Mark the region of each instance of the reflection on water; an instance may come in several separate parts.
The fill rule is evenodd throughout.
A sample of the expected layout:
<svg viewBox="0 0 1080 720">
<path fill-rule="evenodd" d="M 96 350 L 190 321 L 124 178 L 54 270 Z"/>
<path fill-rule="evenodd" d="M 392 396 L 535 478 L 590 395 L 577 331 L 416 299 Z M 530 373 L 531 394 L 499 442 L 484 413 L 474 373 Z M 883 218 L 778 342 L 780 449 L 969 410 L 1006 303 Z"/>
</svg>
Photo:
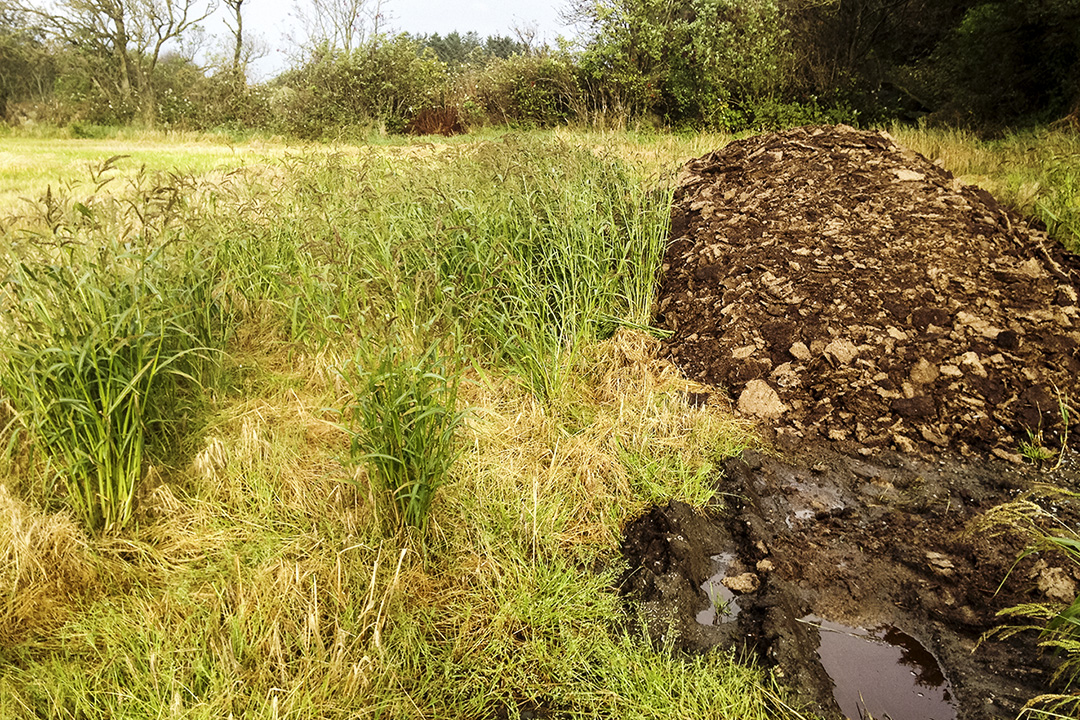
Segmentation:
<svg viewBox="0 0 1080 720">
<path fill-rule="evenodd" d="M 714 574 L 700 586 L 710 601 L 707 608 L 697 613 L 696 619 L 699 624 L 706 625 L 714 625 L 732 621 L 738 616 L 740 609 L 738 601 L 734 593 L 722 583 L 735 556 L 730 552 L 712 556 L 714 567 Z"/>
<path fill-rule="evenodd" d="M 821 641 L 817 652 L 822 665 L 834 683 L 834 697 L 842 712 L 851 720 L 872 716 L 876 718 L 888 717 L 892 720 L 953 720 L 957 717 L 949 683 L 933 655 L 915 639 L 892 626 L 882 626 L 870 629 L 850 627 L 811 616 L 801 619 L 819 627 Z"/>
</svg>

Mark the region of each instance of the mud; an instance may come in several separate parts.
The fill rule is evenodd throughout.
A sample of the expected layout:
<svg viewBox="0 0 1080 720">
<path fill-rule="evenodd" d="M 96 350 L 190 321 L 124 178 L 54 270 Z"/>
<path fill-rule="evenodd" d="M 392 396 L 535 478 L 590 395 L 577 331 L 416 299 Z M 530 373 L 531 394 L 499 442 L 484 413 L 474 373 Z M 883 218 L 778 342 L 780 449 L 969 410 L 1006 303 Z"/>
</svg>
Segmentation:
<svg viewBox="0 0 1080 720">
<path fill-rule="evenodd" d="M 865 703 L 875 717 L 1014 718 L 1032 697 L 1048 691 L 1057 659 L 1040 652 L 1034 633 L 979 642 L 984 633 L 1002 623 L 996 612 L 1021 603 L 1071 600 L 1080 585 L 1080 571 L 1060 557 L 1032 556 L 1017 563 L 1027 540 L 1017 532 L 987 533 L 979 524 L 987 511 L 1046 484 L 1077 490 L 1080 476 L 1070 457 L 1079 433 L 1068 433 L 1062 411 L 1076 395 L 1080 314 L 1076 300 L 1080 264 L 1033 225 L 884 135 L 843 128 L 807 128 L 742 141 L 686 165 L 680 177 L 656 322 L 672 331 L 668 354 L 688 375 L 725 389 L 738 412 L 756 418 L 772 449 L 728 461 L 717 483 L 716 505 L 701 513 L 679 503 L 653 508 L 626 526 L 623 550 L 628 566 L 621 588 L 655 639 L 692 653 L 734 645 L 772 667 L 810 711 L 834 718 L 853 714 L 863 662 L 843 673 L 829 658 L 836 628 L 894 650 L 886 664 L 924 664 L 900 669 L 916 679 L 914 693 L 940 694 L 930 708 Z M 1026 438 L 1065 455 L 1039 467 L 1017 453 Z M 1080 511 L 1055 499 L 1056 521 L 1078 527 Z M 726 402 L 720 392 L 689 404 Z"/>
<path fill-rule="evenodd" d="M 1076 568 L 1055 557 L 1031 557 L 1013 566 L 1026 544 L 1022 536 L 1007 534 L 992 536 L 975 527 L 985 511 L 1047 481 L 1075 489 L 1080 485 L 1075 468 L 1048 473 L 998 460 L 974 467 L 957 460 L 932 461 L 888 451 L 870 460 L 825 446 L 779 458 L 751 451 L 727 463 L 714 507 L 701 513 L 680 502 L 652 508 L 627 526 L 622 550 L 629 566 L 620 588 L 642 614 L 654 640 L 691 652 L 734 646 L 774 668 L 803 704 L 827 717 L 842 717 L 833 694 L 834 681 L 819 658 L 820 630 L 805 620 L 809 615 L 853 628 L 891 627 L 917 641 L 938 663 L 958 718 L 1014 718 L 1029 699 L 1048 691 L 1057 659 L 1038 650 L 1034 634 L 978 642 L 985 632 L 1000 624 L 997 611 L 1019 603 L 1049 601 L 1044 578 L 1053 577 L 1074 592 L 1080 581 Z M 717 595 L 708 591 L 728 579 L 733 587 L 727 607 L 738 611 L 717 618 Z M 1061 522 L 1080 523 L 1080 512 L 1061 504 L 1056 508 Z M 904 714 L 894 707 L 887 714 L 898 719 Z"/>
</svg>

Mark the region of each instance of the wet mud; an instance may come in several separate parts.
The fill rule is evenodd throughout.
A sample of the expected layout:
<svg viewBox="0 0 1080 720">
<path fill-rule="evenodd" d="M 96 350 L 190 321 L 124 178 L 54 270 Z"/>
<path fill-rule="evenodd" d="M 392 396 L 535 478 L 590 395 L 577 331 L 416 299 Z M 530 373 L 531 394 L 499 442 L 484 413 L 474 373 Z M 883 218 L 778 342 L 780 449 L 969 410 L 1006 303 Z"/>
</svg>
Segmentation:
<svg viewBox="0 0 1080 720">
<path fill-rule="evenodd" d="M 716 505 L 702 512 L 677 502 L 652 508 L 626 526 L 622 549 L 628 566 L 620 587 L 656 641 L 690 652 L 733 646 L 771 666 L 808 710 L 826 717 L 860 717 L 858 707 L 878 718 L 1015 718 L 1028 700 L 1048 690 L 1057 659 L 1039 650 L 1034 633 L 979 642 L 985 632 L 1001 624 L 997 611 L 1024 602 L 1045 602 L 1056 592 L 1074 592 L 1080 581 L 1074 567 L 1055 557 L 1030 557 L 1016 564 L 1026 540 L 1008 533 L 991 536 L 977 525 L 985 511 L 1047 481 L 1077 489 L 1077 471 L 1063 468 L 1052 474 L 998 460 L 974 466 L 955 459 L 937 461 L 888 451 L 872 459 L 826 446 L 775 455 L 750 452 L 728 462 L 718 483 Z M 1060 507 L 1061 521 L 1078 522 L 1075 511 Z"/>
</svg>

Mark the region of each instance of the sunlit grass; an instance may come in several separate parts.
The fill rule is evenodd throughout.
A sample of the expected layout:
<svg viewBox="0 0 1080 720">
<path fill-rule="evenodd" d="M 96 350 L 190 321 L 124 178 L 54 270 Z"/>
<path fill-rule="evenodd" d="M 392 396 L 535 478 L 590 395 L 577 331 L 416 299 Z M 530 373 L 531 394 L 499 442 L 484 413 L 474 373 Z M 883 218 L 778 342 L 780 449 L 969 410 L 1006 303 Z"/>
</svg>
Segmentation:
<svg viewBox="0 0 1080 720">
<path fill-rule="evenodd" d="M 141 462 L 130 522 L 113 534 L 81 535 L 41 478 L 51 471 L 32 435 L 6 436 L 11 501 L 0 505 L 14 531 L 0 536 L 14 565 L 3 576 L 0 714 L 5 717 L 512 717 L 535 708 L 585 717 L 774 717 L 767 675 L 723 651 L 688 660 L 631 632 L 616 589 L 619 527 L 649 502 L 675 498 L 701 505 L 712 502 L 718 462 L 754 440 L 719 404 L 692 408 L 684 399 L 695 388 L 658 357 L 658 343 L 645 332 L 666 228 L 669 191 L 653 192 L 645 165 L 628 163 L 592 138 L 573 144 L 531 134 L 478 142 L 295 149 L 240 171 L 134 171 L 99 161 L 93 176 L 59 187 L 4 229 L 9 262 L 36 248 L 60 261 L 115 246 L 137 255 L 164 246 L 170 259 L 158 290 L 199 288 L 185 277 L 209 280 L 191 301 L 196 335 L 223 352 L 195 416 L 161 429 L 164 437 Z M 362 382 L 349 387 L 356 357 L 377 359 L 392 337 L 418 337 L 452 361 L 457 393 L 397 393 L 386 406 L 404 418 L 432 397 L 449 418 L 466 410 L 462 426 L 435 428 L 448 442 L 425 495 L 425 532 L 386 521 L 385 484 L 372 464 L 350 462 L 349 408 L 371 399 Z M 390 457 L 399 451 L 374 445 L 360 450 Z"/>
<path fill-rule="evenodd" d="M 172 288 L 196 290 L 192 333 L 220 361 L 183 422 L 157 426 L 160 440 L 143 459 L 130 523 L 114 536 L 85 534 L 41 480 L 50 469 L 39 446 L 7 429 L 0 506 L 0 711 L 2 717 L 512 718 L 539 709 L 570 718 L 768 718 L 788 715 L 768 674 L 723 651 L 687 658 L 629 631 L 628 610 L 612 586 L 622 567 L 617 548 L 621 527 L 650 503 L 677 499 L 699 507 L 717 502 L 720 463 L 756 442 L 750 426 L 733 418 L 719 394 L 702 408 L 687 404 L 687 393 L 703 392 L 664 360 L 647 327 L 669 212 L 671 181 L 680 162 L 721 147 L 728 137 L 561 131 L 505 135 L 501 130 L 452 140 L 381 138 L 374 145 L 295 146 L 265 138 L 237 143 L 150 135 L 96 140 L 0 136 L 0 151 L 11 155 L 11 192 L 38 198 L 50 184 L 55 195 L 20 205 L 21 220 L 0 226 L 9 265 L 31 246 L 89 254 L 117 243 L 133 254 L 167 245 Z M 386 522 L 377 470 L 350 461 L 349 414 L 365 388 L 348 380 L 358 358 L 377 358 L 396 332 L 421 338 L 453 360 L 457 397 L 443 396 L 446 412 L 462 412 L 420 531 Z M 929 148 L 964 177 L 997 177 L 1009 164 L 992 162 L 995 149 L 955 135 Z"/>
</svg>

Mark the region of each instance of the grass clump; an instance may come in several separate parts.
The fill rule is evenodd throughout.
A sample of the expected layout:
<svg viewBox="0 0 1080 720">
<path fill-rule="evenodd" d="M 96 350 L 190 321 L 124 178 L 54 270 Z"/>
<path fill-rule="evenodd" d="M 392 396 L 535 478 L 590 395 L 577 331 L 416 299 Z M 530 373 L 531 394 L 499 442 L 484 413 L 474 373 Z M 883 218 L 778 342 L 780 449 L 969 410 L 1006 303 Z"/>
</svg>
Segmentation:
<svg viewBox="0 0 1080 720">
<path fill-rule="evenodd" d="M 169 409 L 177 400 L 180 381 L 195 381 L 188 371 L 188 357 L 203 351 L 191 329 L 189 314 L 157 283 L 164 270 L 156 253 L 145 256 L 116 247 L 105 247 L 88 258 L 69 257 L 63 266 L 23 260 L 10 266 L 5 283 L 6 325 L 0 347 L 5 362 L 0 385 L 16 412 L 20 423 L 44 453 L 63 490 L 64 499 L 87 527 L 96 532 L 118 533 L 131 521 L 136 493 L 144 471 L 144 456 L 148 432 L 170 422 Z"/>
<path fill-rule="evenodd" d="M 375 484 L 394 525 L 424 528 L 435 491 L 446 481 L 457 454 L 455 435 L 464 415 L 455 408 L 460 375 L 450 367 L 447 358 L 440 356 L 437 342 L 418 354 L 412 353 L 395 339 L 378 352 L 373 368 L 365 371 L 358 362 L 344 374 L 352 389 L 352 404 L 345 410 L 356 430 L 351 443 L 353 461 L 366 463 L 369 477 Z"/>
<path fill-rule="evenodd" d="M 1040 646 L 1060 656 L 1062 660 L 1050 681 L 1058 686 L 1058 692 L 1049 692 L 1034 698 L 1028 702 L 1022 715 L 1045 718 L 1076 717 L 1080 714 L 1080 693 L 1075 689 L 1080 676 L 1080 595 L 1070 600 L 1054 597 L 1045 602 L 1025 603 L 1007 608 L 998 613 L 1001 617 L 1019 620 L 991 630 L 983 639 L 993 636 L 1005 638 L 1024 632 L 1038 633 Z M 1074 526 L 1058 519 L 1062 508 L 1076 512 L 1080 494 L 1049 485 L 1037 487 L 1012 502 L 994 508 L 981 518 L 977 528 L 992 535 L 1008 532 L 1019 534 L 1028 544 L 1014 565 L 1030 556 L 1058 557 L 1071 566 L 1080 565 L 1080 534 Z"/>
</svg>

